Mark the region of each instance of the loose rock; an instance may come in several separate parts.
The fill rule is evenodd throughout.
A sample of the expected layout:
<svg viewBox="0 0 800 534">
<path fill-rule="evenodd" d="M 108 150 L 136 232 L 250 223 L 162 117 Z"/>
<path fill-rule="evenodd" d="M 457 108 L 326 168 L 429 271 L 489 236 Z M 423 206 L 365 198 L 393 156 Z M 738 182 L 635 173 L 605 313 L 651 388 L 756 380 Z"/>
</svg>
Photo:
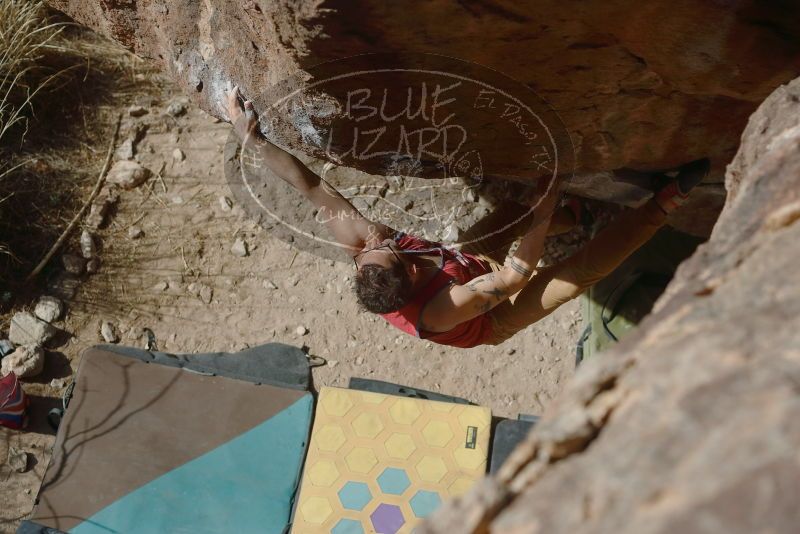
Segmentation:
<svg viewBox="0 0 800 534">
<path fill-rule="evenodd" d="M 58 299 L 51 296 L 43 296 L 38 299 L 34 309 L 34 315 L 40 319 L 49 323 L 51 323 L 59 319 L 63 312 L 63 303 Z"/>
<path fill-rule="evenodd" d="M 301 325 L 297 327 L 295 331 L 297 335 L 302 336 L 306 335 L 308 333 L 308 329 L 305 326 Z"/>
<path fill-rule="evenodd" d="M 133 105 L 128 108 L 128 112 L 131 117 L 140 117 L 150 112 L 144 107 L 140 105 Z"/>
<path fill-rule="evenodd" d="M 186 108 L 184 104 L 180 102 L 173 102 L 169 104 L 166 110 L 167 114 L 174 117 L 178 117 L 186 113 Z"/>
<path fill-rule="evenodd" d="M 153 289 L 157 291 L 166 291 L 169 287 L 169 286 L 168 282 L 164 281 L 160 281 L 153 286 Z"/>
<path fill-rule="evenodd" d="M 41 373 L 44 367 L 44 352 L 42 348 L 36 345 L 29 344 L 17 347 L 13 352 L 2 359 L 0 375 L 5 376 L 12 371 L 18 378 L 27 378 L 35 376 Z"/>
<path fill-rule="evenodd" d="M 89 260 L 96 255 L 96 244 L 93 235 L 89 231 L 84 229 L 81 234 L 80 239 L 81 254 L 85 259 Z"/>
<path fill-rule="evenodd" d="M 246 257 L 249 253 L 247 243 L 241 238 L 237 238 L 234 243 L 231 247 L 231 253 L 238 257 Z"/>
<path fill-rule="evenodd" d="M 91 230 L 96 230 L 102 227 L 110 210 L 118 200 L 119 196 L 115 188 L 104 191 L 94 202 L 90 208 L 90 212 L 86 219 L 86 226 Z"/>
<path fill-rule="evenodd" d="M 269 280 L 264 280 L 262 284 L 262 286 L 266 289 L 274 290 L 278 289 L 278 286 L 273 282 Z"/>
<path fill-rule="evenodd" d="M 70 381 L 70 377 L 63 377 L 61 378 L 55 378 L 51 380 L 50 385 L 51 387 L 56 388 L 62 388 L 66 387 L 69 383 Z"/>
<path fill-rule="evenodd" d="M 71 274 L 76 275 L 82 275 L 85 269 L 86 260 L 83 258 L 74 254 L 64 254 L 62 257 L 62 263 L 66 271 Z"/>
<path fill-rule="evenodd" d="M 87 262 L 86 267 L 86 272 L 89 274 L 94 274 L 98 272 L 100 268 L 101 262 L 100 257 L 94 257 Z"/>
<path fill-rule="evenodd" d="M 101 324 L 100 332 L 103 339 L 108 343 L 119 343 L 119 336 L 115 327 L 110 321 L 103 321 Z"/>
<path fill-rule="evenodd" d="M 134 225 L 130 227 L 129 226 L 127 233 L 128 237 L 131 239 L 137 239 L 143 236 L 144 232 L 141 227 Z"/>
<path fill-rule="evenodd" d="M 124 189 L 130 190 L 139 186 L 147 180 L 152 174 L 150 170 L 144 167 L 137 162 L 133 161 L 116 161 L 108 173 L 107 182 L 118 185 Z"/>
<path fill-rule="evenodd" d="M 220 198 L 219 196 L 219 201 L 220 209 L 224 212 L 228 212 L 232 210 L 233 204 L 231 200 L 229 198 L 225 196 L 221 196 Z"/>
<path fill-rule="evenodd" d="M 25 451 L 17 449 L 14 447 L 10 447 L 8 453 L 8 466 L 15 471 L 19 473 L 23 473 L 27 471 L 28 467 L 28 453 Z"/>
<path fill-rule="evenodd" d="M 15 314 L 11 320 L 9 332 L 9 340 L 17 346 L 26 345 L 30 345 L 41 346 L 53 337 L 56 333 L 57 329 L 48 323 L 40 319 L 29 312 L 23 311 Z"/>
<path fill-rule="evenodd" d="M 199 292 L 199 296 L 200 300 L 206 304 L 210 304 L 212 300 L 213 296 L 213 289 L 206 285 L 201 285 Z"/>
<path fill-rule="evenodd" d="M 172 156 L 175 161 L 180 162 L 184 161 L 185 159 L 185 155 L 183 151 L 179 148 L 175 148 L 172 153 Z"/>
<path fill-rule="evenodd" d="M 133 160 L 135 155 L 134 138 L 126 138 L 116 149 L 114 155 L 117 160 Z"/>
</svg>

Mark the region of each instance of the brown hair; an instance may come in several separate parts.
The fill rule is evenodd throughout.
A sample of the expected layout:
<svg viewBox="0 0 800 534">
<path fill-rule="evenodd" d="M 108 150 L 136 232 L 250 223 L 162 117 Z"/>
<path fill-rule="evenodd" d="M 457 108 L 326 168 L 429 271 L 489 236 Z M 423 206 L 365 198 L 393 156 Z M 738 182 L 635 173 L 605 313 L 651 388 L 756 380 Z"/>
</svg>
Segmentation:
<svg viewBox="0 0 800 534">
<path fill-rule="evenodd" d="M 379 314 L 392 312 L 401 309 L 409 300 L 411 282 L 401 263 L 397 262 L 390 268 L 372 264 L 363 265 L 357 273 L 355 281 L 355 289 L 358 300 L 362 307 L 371 312 Z"/>
</svg>

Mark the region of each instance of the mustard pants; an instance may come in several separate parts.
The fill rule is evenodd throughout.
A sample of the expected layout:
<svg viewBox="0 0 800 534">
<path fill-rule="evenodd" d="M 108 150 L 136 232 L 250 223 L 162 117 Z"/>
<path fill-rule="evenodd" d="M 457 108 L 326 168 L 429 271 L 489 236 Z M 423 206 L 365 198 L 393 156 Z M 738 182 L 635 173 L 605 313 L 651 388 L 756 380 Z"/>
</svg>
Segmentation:
<svg viewBox="0 0 800 534">
<path fill-rule="evenodd" d="M 496 345 L 501 343 L 523 329 L 550 314 L 561 305 L 576 297 L 616 269 L 622 262 L 647 241 L 663 226 L 666 216 L 655 201 L 651 200 L 639 208 L 623 211 L 607 226 L 573 255 L 564 261 L 539 270 L 513 300 L 506 300 L 489 312 L 493 325 L 493 335 L 484 344 Z M 483 256 L 492 263 L 494 268 L 500 268 L 511 243 L 502 242 L 501 246 L 490 250 L 483 241 L 466 246 L 463 250 Z M 562 208 L 554 213 L 548 234 L 553 235 L 562 232 L 574 223 L 574 218 L 568 208 Z M 499 210 L 500 217 L 515 221 L 526 208 Z M 497 228 L 498 220 L 485 222 L 484 228 L 474 228 L 476 236 L 487 227 Z M 526 224 L 526 220 L 520 220 L 515 227 Z"/>
</svg>

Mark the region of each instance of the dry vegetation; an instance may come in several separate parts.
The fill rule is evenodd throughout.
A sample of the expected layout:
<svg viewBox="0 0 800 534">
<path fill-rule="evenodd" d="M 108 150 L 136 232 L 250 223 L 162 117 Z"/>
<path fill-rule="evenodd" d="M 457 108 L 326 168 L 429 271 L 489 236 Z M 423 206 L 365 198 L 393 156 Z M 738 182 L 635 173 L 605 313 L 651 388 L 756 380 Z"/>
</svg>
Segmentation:
<svg viewBox="0 0 800 534">
<path fill-rule="evenodd" d="M 19 0 L 0 0 L 0 160 L 0 310 L 7 310 L 11 305 L 23 303 L 33 291 L 21 286 L 21 282 L 56 239 L 81 204 L 98 170 L 97 146 L 102 146 L 110 126 L 103 114 L 133 80 L 137 59 L 90 32 L 75 25 L 59 14 L 48 10 L 41 1 Z"/>
</svg>

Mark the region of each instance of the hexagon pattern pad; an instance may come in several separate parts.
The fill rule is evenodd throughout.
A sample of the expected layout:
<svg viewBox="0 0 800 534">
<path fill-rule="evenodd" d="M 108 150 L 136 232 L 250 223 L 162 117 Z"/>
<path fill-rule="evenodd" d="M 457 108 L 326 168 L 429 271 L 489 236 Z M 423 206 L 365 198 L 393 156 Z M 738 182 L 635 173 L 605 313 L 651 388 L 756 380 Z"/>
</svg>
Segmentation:
<svg viewBox="0 0 800 534">
<path fill-rule="evenodd" d="M 322 387 L 320 394 L 292 532 L 300 534 L 327 533 L 339 534 L 358 533 L 401 534 L 411 533 L 415 527 L 449 497 L 465 493 L 486 471 L 491 415 L 489 408 L 408 398 L 340 388 Z"/>
</svg>

